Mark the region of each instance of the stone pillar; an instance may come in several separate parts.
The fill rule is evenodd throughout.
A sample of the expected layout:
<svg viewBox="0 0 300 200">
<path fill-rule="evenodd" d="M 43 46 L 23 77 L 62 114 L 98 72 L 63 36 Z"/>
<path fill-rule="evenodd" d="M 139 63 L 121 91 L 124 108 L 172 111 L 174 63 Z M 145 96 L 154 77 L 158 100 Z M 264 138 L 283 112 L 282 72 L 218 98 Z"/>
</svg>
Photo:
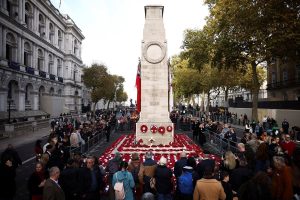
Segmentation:
<svg viewBox="0 0 300 200">
<path fill-rule="evenodd" d="M 34 69 L 38 69 L 37 64 L 37 48 L 35 44 L 32 44 L 32 63 L 31 64 Z"/>
<path fill-rule="evenodd" d="M 6 58 L 6 31 L 4 27 L 2 29 L 2 37 L 3 35 L 2 40 L 2 44 L 4 45 L 0 46 L 1 49 L 2 47 L 2 52 L 3 58 Z"/>
<path fill-rule="evenodd" d="M 7 89 L 3 89 L 5 88 L 1 89 L 0 90 L 0 113 L 1 111 L 3 112 L 7 112 Z"/>
<path fill-rule="evenodd" d="M 39 13 L 37 7 L 33 7 L 33 16 L 34 16 L 33 18 L 32 29 L 35 33 L 39 35 L 38 28 L 39 22 L 38 15 Z"/>
<path fill-rule="evenodd" d="M 43 71 L 50 73 L 48 70 L 49 60 L 49 52 L 45 50 L 44 53 L 44 67 Z"/>
<path fill-rule="evenodd" d="M 3 55 L 3 49 L 4 51 L 3 46 L 5 46 L 3 42 L 3 38 L 2 40 L 3 36 L 3 27 L 0 23 L 0 60 L 5 57 Z M 1 3 L 2 0 L 0 0 Z"/>
<path fill-rule="evenodd" d="M 60 48 L 58 46 L 58 27 L 57 29 L 56 25 L 54 25 L 54 33 L 53 40 L 54 40 L 53 44 L 56 48 Z"/>
<path fill-rule="evenodd" d="M 23 90 L 19 90 L 19 96 L 18 94 L 19 98 L 18 101 L 16 107 L 17 105 L 17 110 L 20 111 L 25 111 L 25 91 Z"/>
<path fill-rule="evenodd" d="M 17 62 L 21 64 L 23 64 L 23 58 L 24 46 L 22 38 L 18 35 L 16 36 L 18 36 L 17 39 L 17 44 L 18 42 L 17 47 Z"/>
<path fill-rule="evenodd" d="M 32 92 L 33 100 L 33 102 L 31 102 L 32 106 L 32 110 L 39 110 L 39 96 L 38 92 Z"/>
<path fill-rule="evenodd" d="M 51 43 L 49 39 L 50 32 L 49 25 L 50 20 L 45 16 L 45 28 L 44 29 L 45 33 L 45 37 L 48 42 Z"/>
<path fill-rule="evenodd" d="M 18 9 L 18 19 L 21 24 L 23 24 L 25 20 L 24 21 L 25 6 L 25 1 L 23 0 L 19 0 Z"/>
<path fill-rule="evenodd" d="M 174 140 L 174 126 L 170 119 L 169 114 L 169 70 L 167 52 L 167 45 L 163 20 L 163 14 L 164 6 L 145 6 L 145 21 L 143 33 L 141 65 L 141 80 L 142 84 L 141 91 L 141 109 L 140 118 L 136 126 L 136 141 L 142 139 L 145 144 L 150 144 L 150 141 L 153 137 L 155 145 L 162 144 L 168 144 Z"/>
<path fill-rule="evenodd" d="M 53 55 L 53 63 L 52 70 L 52 74 L 57 76 L 57 72 L 58 68 L 57 63 L 58 65 L 57 61 L 57 57 Z"/>
</svg>

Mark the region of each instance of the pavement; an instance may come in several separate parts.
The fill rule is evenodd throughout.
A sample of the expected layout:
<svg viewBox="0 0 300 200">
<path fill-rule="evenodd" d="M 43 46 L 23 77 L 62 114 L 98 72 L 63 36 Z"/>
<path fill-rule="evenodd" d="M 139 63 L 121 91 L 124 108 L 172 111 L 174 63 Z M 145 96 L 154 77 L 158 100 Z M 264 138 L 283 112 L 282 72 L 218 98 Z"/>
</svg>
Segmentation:
<svg viewBox="0 0 300 200">
<path fill-rule="evenodd" d="M 11 144 L 16 148 L 20 146 L 42 138 L 47 137 L 50 133 L 50 125 L 49 127 L 36 130 L 37 131 L 29 131 L 25 133 L 27 134 L 18 135 L 10 137 L 0 137 L 0 152 L 2 152 L 6 148 L 8 144 Z M 14 135 L 16 134 L 11 134 Z"/>
</svg>

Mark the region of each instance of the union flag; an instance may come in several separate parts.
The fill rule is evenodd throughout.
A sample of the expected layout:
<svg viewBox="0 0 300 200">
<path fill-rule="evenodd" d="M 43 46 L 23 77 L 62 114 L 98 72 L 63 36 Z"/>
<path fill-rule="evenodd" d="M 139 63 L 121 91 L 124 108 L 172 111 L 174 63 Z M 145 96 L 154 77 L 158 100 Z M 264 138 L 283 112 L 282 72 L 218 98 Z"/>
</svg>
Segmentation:
<svg viewBox="0 0 300 200">
<path fill-rule="evenodd" d="M 136 108 L 139 113 L 141 110 L 141 62 L 139 61 L 137 72 L 136 76 L 136 80 L 137 96 L 137 106 Z"/>
</svg>

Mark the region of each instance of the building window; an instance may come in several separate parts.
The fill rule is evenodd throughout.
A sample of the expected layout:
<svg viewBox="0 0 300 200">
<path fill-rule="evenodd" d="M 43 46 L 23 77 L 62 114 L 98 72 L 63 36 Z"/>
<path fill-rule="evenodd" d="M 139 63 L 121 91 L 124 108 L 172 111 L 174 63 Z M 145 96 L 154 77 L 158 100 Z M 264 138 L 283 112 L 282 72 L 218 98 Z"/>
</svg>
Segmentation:
<svg viewBox="0 0 300 200">
<path fill-rule="evenodd" d="M 51 44 L 53 44 L 54 40 L 54 35 L 55 31 L 54 33 L 54 27 L 52 23 L 49 23 L 49 32 L 50 30 L 49 35 L 49 39 Z"/>
<path fill-rule="evenodd" d="M 40 49 L 38 49 L 38 70 L 43 71 L 44 71 L 44 55 L 42 50 Z"/>
<path fill-rule="evenodd" d="M 49 74 L 53 74 L 53 57 L 50 53 L 49 56 L 48 68 L 48 72 Z"/>
<path fill-rule="evenodd" d="M 45 37 L 45 17 L 41 14 L 39 14 L 39 27 L 38 32 L 39 30 L 40 37 Z"/>
<path fill-rule="evenodd" d="M 31 46 L 28 42 L 25 42 L 24 45 L 24 63 L 22 63 L 26 66 L 29 66 L 30 68 L 31 62 L 31 57 L 32 53 Z"/>
<path fill-rule="evenodd" d="M 26 2 L 25 5 L 25 22 L 27 26 L 28 29 L 32 29 L 32 22 L 33 14 L 32 7 L 29 2 Z"/>
<path fill-rule="evenodd" d="M 7 33 L 6 38 L 6 59 L 10 61 L 14 61 L 16 60 L 17 50 L 17 43 L 15 38 L 13 34 L 11 33 Z"/>
</svg>

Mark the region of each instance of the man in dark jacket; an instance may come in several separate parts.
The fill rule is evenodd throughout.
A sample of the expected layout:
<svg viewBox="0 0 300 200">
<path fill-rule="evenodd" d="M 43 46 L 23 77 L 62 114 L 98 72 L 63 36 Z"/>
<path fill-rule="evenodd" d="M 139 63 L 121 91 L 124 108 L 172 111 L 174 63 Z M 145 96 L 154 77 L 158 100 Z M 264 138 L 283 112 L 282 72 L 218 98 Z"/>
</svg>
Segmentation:
<svg viewBox="0 0 300 200">
<path fill-rule="evenodd" d="M 68 160 L 66 168 L 61 172 L 59 180 L 60 185 L 65 192 L 65 194 L 66 200 L 77 200 L 81 199 L 80 189 L 80 182 L 78 181 L 79 173 L 79 169 L 74 167 L 74 161 L 75 160 L 71 159 L 69 160 Z"/>
<path fill-rule="evenodd" d="M 85 185 L 80 186 L 80 187 L 82 190 L 82 198 L 86 200 L 96 200 L 100 199 L 100 189 L 102 188 L 103 184 L 103 178 L 100 171 L 99 167 L 95 165 L 95 161 L 94 157 L 88 157 L 86 161 L 86 167 L 82 168 L 79 182 Z"/>
<path fill-rule="evenodd" d="M 13 198 L 16 192 L 16 183 L 15 181 L 16 171 L 14 167 L 10 157 L 5 156 L 1 159 L 0 168 L 0 199 L 7 200 L 13 200 Z"/>
<path fill-rule="evenodd" d="M 154 177 L 155 177 L 157 196 L 158 194 L 158 199 L 166 199 L 170 200 L 172 199 L 171 192 L 173 188 L 172 181 L 171 182 L 172 175 L 172 171 L 166 166 L 167 164 L 167 160 L 166 158 L 162 156 L 156 169 Z"/>
<path fill-rule="evenodd" d="M 181 152 L 181 154 L 180 159 L 175 162 L 174 171 L 174 172 L 176 179 L 182 174 L 182 170 L 185 165 L 186 167 L 187 161 L 186 153 L 185 152 Z"/>
<path fill-rule="evenodd" d="M 22 162 L 17 151 L 14 148 L 12 144 L 8 144 L 8 146 L 2 154 L 1 157 L 1 163 L 6 163 L 4 162 L 3 161 L 4 158 L 9 158 L 12 162 L 13 167 L 16 168 L 20 165 L 22 165 Z"/>
</svg>

